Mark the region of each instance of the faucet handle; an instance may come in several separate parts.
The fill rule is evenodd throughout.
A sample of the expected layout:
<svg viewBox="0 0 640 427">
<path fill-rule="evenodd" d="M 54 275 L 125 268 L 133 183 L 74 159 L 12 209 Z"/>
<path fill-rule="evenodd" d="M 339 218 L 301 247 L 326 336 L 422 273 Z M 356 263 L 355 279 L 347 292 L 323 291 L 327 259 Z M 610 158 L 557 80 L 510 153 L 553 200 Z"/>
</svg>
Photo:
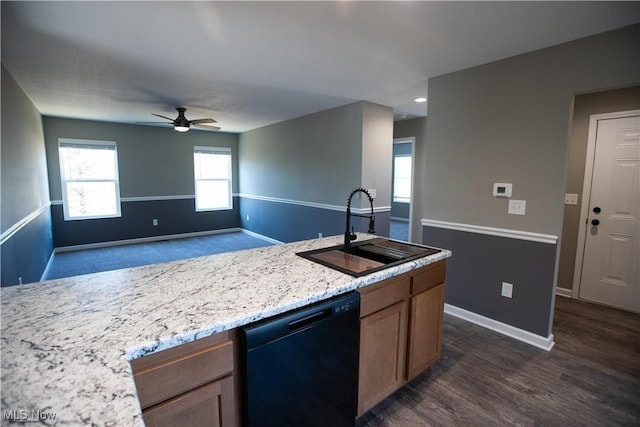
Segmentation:
<svg viewBox="0 0 640 427">
<path fill-rule="evenodd" d="M 351 232 L 349 237 L 352 241 L 357 239 L 357 235 L 356 235 L 353 227 L 351 227 Z"/>
</svg>

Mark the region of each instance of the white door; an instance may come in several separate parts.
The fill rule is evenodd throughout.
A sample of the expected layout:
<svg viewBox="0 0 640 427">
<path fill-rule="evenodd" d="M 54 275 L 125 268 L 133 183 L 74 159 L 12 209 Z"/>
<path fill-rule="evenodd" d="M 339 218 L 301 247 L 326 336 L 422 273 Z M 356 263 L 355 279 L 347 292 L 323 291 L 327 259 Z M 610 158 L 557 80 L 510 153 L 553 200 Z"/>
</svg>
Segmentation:
<svg viewBox="0 0 640 427">
<path fill-rule="evenodd" d="M 591 132 L 595 131 L 595 148 L 584 240 L 584 251 L 580 289 L 581 298 L 617 307 L 640 312 L 640 203 L 640 114 L 621 118 L 601 118 L 592 123 Z"/>
</svg>

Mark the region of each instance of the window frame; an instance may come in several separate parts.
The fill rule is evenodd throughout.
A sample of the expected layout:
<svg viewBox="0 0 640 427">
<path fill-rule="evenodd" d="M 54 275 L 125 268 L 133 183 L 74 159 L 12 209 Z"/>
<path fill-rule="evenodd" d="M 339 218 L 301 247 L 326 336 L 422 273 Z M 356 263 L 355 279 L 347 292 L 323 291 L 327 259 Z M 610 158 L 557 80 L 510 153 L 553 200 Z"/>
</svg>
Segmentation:
<svg viewBox="0 0 640 427">
<path fill-rule="evenodd" d="M 410 204 L 412 200 L 411 182 L 412 180 L 412 170 L 410 170 L 408 178 L 409 182 L 409 197 L 399 197 L 396 195 L 397 187 L 398 189 L 396 175 L 397 171 L 396 164 L 396 158 L 410 158 L 410 166 L 413 170 L 413 158 L 412 154 L 398 154 L 393 156 L 393 188 L 392 201 L 395 203 L 405 203 Z"/>
<path fill-rule="evenodd" d="M 194 206 L 196 212 L 218 211 L 225 210 L 233 210 L 233 161 L 231 148 L 227 147 L 199 146 L 194 146 L 193 150 L 194 182 Z M 228 176 L 225 178 L 199 178 L 196 174 L 196 157 L 198 153 L 209 154 L 224 155 L 228 157 Z M 227 182 L 228 195 L 227 206 L 219 207 L 209 207 L 199 208 L 198 197 L 198 181 L 223 182 Z"/>
<path fill-rule="evenodd" d="M 58 152 L 60 173 L 64 221 L 72 221 L 96 219 L 114 218 L 121 217 L 121 204 L 118 157 L 117 145 L 116 141 L 91 140 L 66 138 L 58 138 Z M 113 151 L 114 161 L 114 179 L 98 179 L 94 178 L 88 179 L 70 179 L 65 176 L 66 166 L 65 159 L 60 149 L 66 146 L 70 147 L 77 146 L 88 149 L 92 146 L 97 147 L 108 147 L 107 149 Z M 98 215 L 71 216 L 68 192 L 68 184 L 71 182 L 113 182 L 115 199 L 116 212 L 112 214 Z"/>
</svg>

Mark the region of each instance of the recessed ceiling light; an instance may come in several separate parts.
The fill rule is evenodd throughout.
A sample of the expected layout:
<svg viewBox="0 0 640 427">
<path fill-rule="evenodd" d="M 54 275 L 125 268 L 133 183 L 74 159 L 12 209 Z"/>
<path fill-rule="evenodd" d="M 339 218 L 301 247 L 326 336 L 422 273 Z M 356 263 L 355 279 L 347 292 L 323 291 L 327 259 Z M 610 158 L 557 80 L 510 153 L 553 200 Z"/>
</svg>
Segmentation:
<svg viewBox="0 0 640 427">
<path fill-rule="evenodd" d="M 417 98 L 414 101 L 418 103 L 423 103 L 427 101 L 427 98 L 421 97 Z"/>
</svg>

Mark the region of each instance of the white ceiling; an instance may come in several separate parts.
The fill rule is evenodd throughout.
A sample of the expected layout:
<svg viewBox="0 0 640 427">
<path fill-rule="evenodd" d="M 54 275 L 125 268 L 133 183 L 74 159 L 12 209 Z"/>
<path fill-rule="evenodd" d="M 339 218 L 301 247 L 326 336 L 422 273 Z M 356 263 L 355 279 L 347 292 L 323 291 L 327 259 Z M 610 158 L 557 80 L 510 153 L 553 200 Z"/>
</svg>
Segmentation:
<svg viewBox="0 0 640 427">
<path fill-rule="evenodd" d="M 43 115 L 132 123 L 157 119 L 150 112 L 175 117 L 175 106 L 185 106 L 190 119 L 209 117 L 217 119 L 223 131 L 239 132 L 361 100 L 392 106 L 396 116 L 426 116 L 427 104 L 416 104 L 413 99 L 426 94 L 429 78 L 640 22 L 640 2 L 360 2 L 356 1 L 316 2 L 2 2 L 2 62 Z"/>
</svg>

